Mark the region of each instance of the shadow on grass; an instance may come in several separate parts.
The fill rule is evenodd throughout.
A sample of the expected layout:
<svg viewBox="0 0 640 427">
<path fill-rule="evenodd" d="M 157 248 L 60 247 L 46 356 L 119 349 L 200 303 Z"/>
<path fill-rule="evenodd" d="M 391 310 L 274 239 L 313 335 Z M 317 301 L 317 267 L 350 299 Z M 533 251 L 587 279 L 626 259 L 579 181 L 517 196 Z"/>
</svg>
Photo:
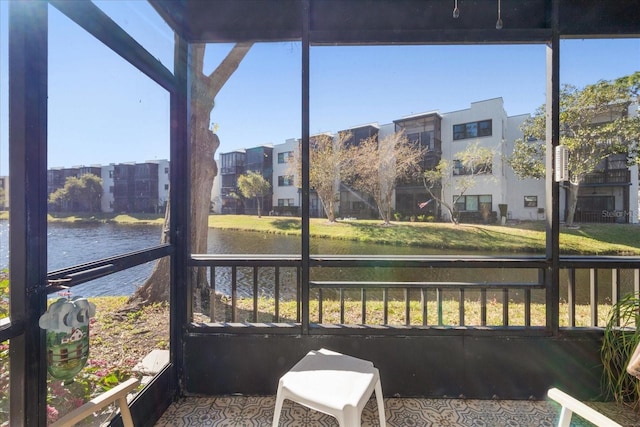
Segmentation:
<svg viewBox="0 0 640 427">
<path fill-rule="evenodd" d="M 301 230 L 301 223 L 299 219 L 289 218 L 291 219 L 277 219 L 272 221 L 272 225 L 279 230 Z"/>
<path fill-rule="evenodd" d="M 240 301 L 236 310 L 236 323 L 295 323 L 296 319 L 287 317 L 280 314 L 279 318 L 276 318 L 274 308 L 271 304 L 268 308 L 269 311 L 260 311 L 265 308 L 258 307 L 257 318 L 254 320 L 253 308 L 245 308 L 241 307 L 242 301 Z M 210 322 L 228 323 L 232 321 L 232 311 L 231 298 L 217 293 L 212 298 L 214 305 L 213 313 L 203 314 L 203 316 L 208 317 Z M 252 301 L 250 298 L 246 301 Z"/>
</svg>

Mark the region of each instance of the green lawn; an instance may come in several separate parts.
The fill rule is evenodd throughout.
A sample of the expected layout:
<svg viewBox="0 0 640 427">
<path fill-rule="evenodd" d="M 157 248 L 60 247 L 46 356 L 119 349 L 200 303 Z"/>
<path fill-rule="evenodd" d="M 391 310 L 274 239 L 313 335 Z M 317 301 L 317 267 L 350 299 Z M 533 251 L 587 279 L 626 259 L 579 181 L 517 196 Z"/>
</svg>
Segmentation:
<svg viewBox="0 0 640 427">
<path fill-rule="evenodd" d="M 493 225 L 410 222 L 394 222 L 389 226 L 383 226 L 380 220 L 357 220 L 341 221 L 331 224 L 324 219 L 312 218 L 310 222 L 310 233 L 313 238 L 328 238 L 394 245 L 472 251 L 510 253 L 544 253 L 546 244 L 545 239 L 544 222 L 540 221 L 518 223 L 513 225 Z M 577 228 L 561 228 L 560 245 L 561 253 L 567 255 L 640 255 L 640 226 L 629 224 L 582 224 Z M 282 217 L 239 215 L 210 215 L 209 226 L 214 228 L 294 235 L 299 236 L 301 232 L 301 219 L 293 217 Z M 101 214 L 48 214 L 48 221 L 79 222 L 114 222 L 124 224 L 147 224 L 162 225 L 163 214 Z M 0 212 L 0 220 L 9 218 L 7 212 Z"/>
<path fill-rule="evenodd" d="M 475 250 L 485 252 L 544 253 L 546 242 L 543 222 L 523 222 L 516 225 L 491 225 L 409 222 L 395 222 L 388 226 L 383 226 L 379 220 L 358 220 L 340 221 L 331 225 L 324 219 L 310 219 L 310 233 L 313 238 L 328 238 L 378 243 L 391 245 L 412 246 L 444 249 Z M 560 237 L 561 253 L 566 254 L 597 255 L 640 255 L 640 226 L 627 224 L 584 224 L 577 228 L 562 228 Z M 211 215 L 209 219 L 209 226 L 216 228 L 296 235 L 300 235 L 301 222 L 299 218 L 238 215 Z"/>
<path fill-rule="evenodd" d="M 366 300 L 366 320 L 362 321 L 362 301 L 357 299 L 346 299 L 344 303 L 344 323 L 340 317 L 340 301 L 333 299 L 323 299 L 322 324 L 355 324 L 384 325 L 384 303 L 378 299 Z M 279 306 L 279 318 L 275 318 L 274 298 L 259 297 L 257 321 L 266 323 L 277 322 L 296 322 L 297 305 L 295 301 L 280 301 Z M 404 301 L 390 300 L 387 307 L 387 324 L 401 326 L 408 324 L 414 327 L 423 325 L 423 321 L 420 301 L 412 298 L 409 309 L 409 322 L 405 319 L 406 307 Z M 436 301 L 430 300 L 427 304 L 427 325 L 455 327 L 459 325 L 460 306 L 458 301 L 447 299 L 442 302 L 441 311 L 441 319 L 438 318 L 438 307 Z M 468 299 L 464 303 L 465 327 L 481 326 L 481 304 L 478 300 Z M 488 301 L 486 306 L 487 316 L 485 326 L 505 326 L 503 320 L 503 307 L 501 302 Z M 253 322 L 253 298 L 237 298 L 237 322 Z M 231 307 L 229 297 L 216 300 L 215 317 L 204 321 L 231 322 Z M 525 326 L 525 304 L 509 302 L 509 326 Z M 575 327 L 591 327 L 591 307 L 587 305 L 575 305 Z M 544 304 L 532 303 L 530 325 L 542 327 L 546 325 L 546 309 Z M 598 326 L 604 326 L 607 322 L 611 308 L 609 304 L 599 304 L 598 309 Z M 559 303 L 560 327 L 569 327 L 569 304 Z M 310 322 L 319 323 L 319 305 L 317 299 L 312 298 L 309 304 Z"/>
</svg>

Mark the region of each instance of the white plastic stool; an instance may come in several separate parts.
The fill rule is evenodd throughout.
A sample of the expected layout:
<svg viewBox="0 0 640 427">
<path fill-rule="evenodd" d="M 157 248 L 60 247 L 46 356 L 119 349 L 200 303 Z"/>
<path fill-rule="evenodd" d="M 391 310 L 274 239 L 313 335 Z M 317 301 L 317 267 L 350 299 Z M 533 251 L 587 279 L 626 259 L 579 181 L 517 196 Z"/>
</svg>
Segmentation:
<svg viewBox="0 0 640 427">
<path fill-rule="evenodd" d="M 283 401 L 288 399 L 307 407 L 332 416 L 337 419 L 340 427 L 361 427 L 361 412 L 375 389 L 375 391 L 381 427 L 386 426 L 382 391 L 378 369 L 374 367 L 371 362 L 324 349 L 316 351 L 311 351 L 279 380 L 273 422 L 273 427 L 278 427 Z"/>
</svg>

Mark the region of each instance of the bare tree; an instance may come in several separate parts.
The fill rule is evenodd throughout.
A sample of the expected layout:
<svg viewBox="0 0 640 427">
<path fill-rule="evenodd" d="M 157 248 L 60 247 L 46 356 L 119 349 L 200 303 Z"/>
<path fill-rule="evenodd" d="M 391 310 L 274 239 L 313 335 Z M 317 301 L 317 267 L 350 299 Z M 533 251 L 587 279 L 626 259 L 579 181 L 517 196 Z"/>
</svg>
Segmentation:
<svg viewBox="0 0 640 427">
<path fill-rule="evenodd" d="M 346 144 L 352 136 L 351 132 L 339 132 L 335 138 L 330 134 L 320 134 L 310 137 L 309 158 L 309 187 L 316 192 L 322 204 L 326 217 L 331 224 L 335 221 L 336 202 L 339 196 L 341 171 L 345 168 L 348 163 Z M 297 178 L 301 177 L 301 152 L 297 150 L 291 172 L 296 174 Z M 300 179 L 296 179 L 299 184 Z"/>
<path fill-rule="evenodd" d="M 349 166 L 343 169 L 343 179 L 348 182 L 354 189 L 372 196 L 376 203 L 379 214 L 385 225 L 390 225 L 394 194 L 397 183 L 403 180 L 419 176 L 421 172 L 420 161 L 424 158 L 425 150 L 419 144 L 409 141 L 403 131 L 384 136 L 380 141 L 376 135 L 363 140 L 350 148 L 348 154 Z"/>
<path fill-rule="evenodd" d="M 191 252 L 196 253 L 207 253 L 208 221 L 213 180 L 217 173 L 217 166 L 213 156 L 220 144 L 219 138 L 210 128 L 210 118 L 215 98 L 220 90 L 236 70 L 254 43 L 246 43 L 237 43 L 212 73 L 208 75 L 204 74 L 203 67 L 205 44 L 192 45 L 191 60 L 189 67 L 191 79 L 190 142 L 191 152 L 190 156 L 191 174 L 190 178 Z M 170 260 L 166 257 L 157 261 L 151 274 L 142 287 L 137 290 L 129 300 L 129 303 L 143 304 L 169 300 Z M 168 240 L 169 214 L 169 203 L 167 205 L 161 242 L 165 244 Z M 198 269 L 194 284 L 200 286 L 207 282 L 205 271 Z"/>
<path fill-rule="evenodd" d="M 483 175 L 489 177 L 492 172 L 492 161 L 495 151 L 488 148 L 482 147 L 477 144 L 471 144 L 463 151 L 456 154 L 453 162 L 443 159 L 442 158 L 434 170 L 428 170 L 423 173 L 424 185 L 429 195 L 448 211 L 451 222 L 457 224 L 459 220 L 456 204 L 466 193 L 470 189 L 476 185 L 479 176 Z M 449 194 L 453 195 L 452 202 L 448 202 L 445 198 Z"/>
</svg>

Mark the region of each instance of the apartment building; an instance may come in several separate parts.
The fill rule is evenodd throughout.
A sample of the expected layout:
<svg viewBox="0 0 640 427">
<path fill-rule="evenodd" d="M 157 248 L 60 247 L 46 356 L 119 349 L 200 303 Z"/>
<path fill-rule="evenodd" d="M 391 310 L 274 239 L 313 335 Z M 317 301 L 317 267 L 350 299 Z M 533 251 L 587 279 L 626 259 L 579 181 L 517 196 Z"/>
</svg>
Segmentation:
<svg viewBox="0 0 640 427">
<path fill-rule="evenodd" d="M 169 160 L 152 160 L 141 163 L 134 162 L 104 165 L 82 166 L 67 168 L 52 168 L 48 170 L 47 190 L 49 195 L 58 189 L 63 187 L 67 178 L 72 177 L 78 178 L 86 174 L 92 174 L 101 178 L 103 191 L 101 202 L 101 212 L 144 213 L 155 213 L 164 211 L 169 195 Z M 60 207 L 64 211 L 73 211 L 78 209 L 68 203 Z"/>
<path fill-rule="evenodd" d="M 337 216 L 340 217 L 371 218 L 376 218 L 378 214 L 377 208 L 375 202 L 371 196 L 360 192 L 350 187 L 347 183 L 341 182 Z M 384 135 L 380 135 L 381 130 L 377 123 L 372 123 L 341 130 L 339 133 L 345 133 L 350 136 L 345 142 L 346 147 L 357 146 L 360 142 L 369 138 L 379 139 Z"/>
<path fill-rule="evenodd" d="M 444 114 L 442 125 L 442 157 L 453 163 L 451 185 L 443 186 L 441 198 L 451 203 L 456 202 L 456 207 L 462 221 L 477 222 L 492 222 L 497 220 L 499 204 L 508 204 L 509 181 L 505 178 L 508 167 L 505 163 L 505 158 L 509 155 L 506 144 L 508 121 L 501 97 L 472 103 L 470 108 Z M 475 176 L 474 185 L 461 195 L 457 181 L 463 180 L 470 172 L 460 165 L 461 153 L 472 144 L 491 150 L 494 154 L 491 164 L 485 166 L 485 173 Z M 443 220 L 450 220 L 448 211 L 442 211 Z M 511 135 L 517 138 L 519 129 Z M 544 182 L 540 184 L 544 190 Z"/>
<path fill-rule="evenodd" d="M 0 210 L 9 210 L 9 176 L 0 176 Z"/>
<path fill-rule="evenodd" d="M 464 222 L 494 222 L 500 220 L 500 205 L 506 205 L 506 220 L 544 220 L 546 199 L 544 180 L 518 178 L 507 161 L 514 149 L 515 140 L 522 138 L 521 126 L 529 115 L 508 116 L 501 97 L 471 103 L 469 108 L 445 113 L 435 111 L 405 116 L 385 125 L 374 123 L 341 130 L 335 133 L 350 132 L 352 136 L 346 144 L 356 144 L 363 139 L 373 137 L 381 141 L 390 133 L 404 131 L 409 139 L 420 143 L 426 150 L 423 168 L 434 168 L 442 158 L 453 163 L 453 173 L 448 184 L 441 187 L 440 199 L 453 203 L 456 199 L 456 208 Z M 575 222 L 605 222 L 638 223 L 638 166 L 627 166 L 625 155 L 615 155 L 608 158 L 581 184 Z M 297 215 L 296 208 L 300 206 L 300 196 L 287 160 L 297 151 L 298 139 L 289 139 L 285 143 L 273 145 L 273 214 L 286 212 Z M 450 220 L 448 211 L 432 200 L 420 180 L 399 183 L 396 188 L 394 209 L 404 217 L 423 215 L 444 221 Z M 474 184 L 461 195 L 455 182 L 465 178 L 468 173 L 460 164 L 460 153 L 473 144 L 493 151 L 492 163 L 484 168 L 486 173 L 475 176 Z M 377 218 L 377 210 L 371 198 L 341 183 L 337 217 Z M 319 201 L 313 194 L 310 201 L 311 216 L 325 216 Z M 567 188 L 561 188 L 561 221 L 566 217 Z M 214 194 L 221 194 L 220 185 L 225 182 L 225 173 L 214 181 Z M 234 152 L 220 154 L 220 161 L 224 163 L 228 156 L 239 155 Z M 227 209 L 215 209 L 219 213 L 244 213 Z M 240 167 L 237 173 L 244 173 Z M 222 194 L 226 190 L 222 184 Z"/>
<path fill-rule="evenodd" d="M 274 145 L 273 150 L 274 161 L 273 166 L 273 191 L 272 210 L 274 215 L 290 215 L 295 216 L 299 215 L 300 199 L 300 192 L 297 184 L 294 170 L 295 166 L 295 157 L 299 152 L 299 139 L 291 138 L 285 141 L 285 143 Z M 310 200 L 312 212 L 310 216 L 319 217 L 322 209 L 319 205 L 318 199 L 315 195 Z"/>
<path fill-rule="evenodd" d="M 47 171 L 47 196 L 49 196 L 58 189 L 64 187 L 66 180 L 71 177 L 78 178 L 84 175 L 91 174 L 101 177 L 101 166 L 97 165 L 91 166 L 76 166 L 69 168 L 52 168 Z M 62 211 L 73 211 L 80 212 L 91 209 L 89 207 L 80 205 L 76 202 L 70 201 L 62 201 L 59 206 L 58 209 Z"/>
<path fill-rule="evenodd" d="M 234 214 L 257 214 L 258 210 L 257 199 L 246 199 L 241 197 L 238 185 L 238 178 L 250 171 L 258 173 L 270 184 L 273 192 L 274 182 L 274 148 L 270 145 L 263 145 L 243 150 L 237 150 L 232 152 L 220 154 L 218 162 L 218 176 L 215 180 L 212 192 L 212 211 L 219 213 Z M 271 192 L 261 200 L 261 210 L 265 213 L 271 212 L 273 208 L 273 193 Z"/>
<path fill-rule="evenodd" d="M 389 131 L 397 132 L 404 131 L 408 139 L 419 144 L 427 152 L 420 164 L 423 170 L 435 169 L 442 157 L 442 123 L 443 117 L 437 112 L 429 112 L 421 114 L 412 115 L 393 121 L 393 128 L 388 126 Z M 419 179 L 406 182 L 397 183 L 395 210 L 405 216 L 414 216 L 423 215 L 435 218 L 440 218 L 442 214 L 440 207 L 425 190 L 423 181 Z M 441 197 L 441 189 L 432 189 L 436 197 Z"/>
</svg>

